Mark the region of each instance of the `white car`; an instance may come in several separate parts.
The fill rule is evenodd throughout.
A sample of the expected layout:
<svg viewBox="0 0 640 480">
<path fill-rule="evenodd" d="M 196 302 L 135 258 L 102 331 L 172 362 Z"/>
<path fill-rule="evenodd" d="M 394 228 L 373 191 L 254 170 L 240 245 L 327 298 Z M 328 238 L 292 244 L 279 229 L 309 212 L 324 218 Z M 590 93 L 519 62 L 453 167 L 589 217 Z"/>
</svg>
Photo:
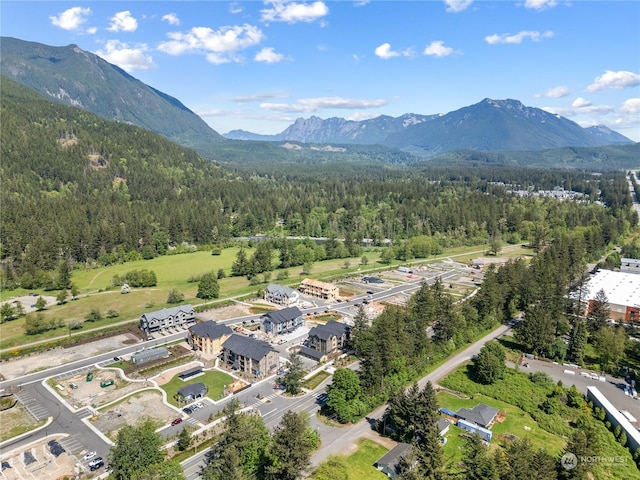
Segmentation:
<svg viewBox="0 0 640 480">
<path fill-rule="evenodd" d="M 91 452 L 87 452 L 83 457 L 83 459 L 84 461 L 89 460 L 97 455 L 95 451 L 89 451 Z"/>
<path fill-rule="evenodd" d="M 203 408 L 204 406 L 202 402 L 199 402 L 196 404 L 197 408 Z"/>
</svg>

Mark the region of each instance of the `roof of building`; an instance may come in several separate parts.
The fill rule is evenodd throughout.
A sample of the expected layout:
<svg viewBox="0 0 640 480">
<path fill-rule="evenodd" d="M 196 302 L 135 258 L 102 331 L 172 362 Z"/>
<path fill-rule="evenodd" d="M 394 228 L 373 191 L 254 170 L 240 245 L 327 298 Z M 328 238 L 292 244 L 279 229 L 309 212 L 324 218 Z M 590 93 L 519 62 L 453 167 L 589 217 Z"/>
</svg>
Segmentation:
<svg viewBox="0 0 640 480">
<path fill-rule="evenodd" d="M 229 350 L 237 355 L 239 355 L 259 361 L 263 359 L 270 351 L 275 351 L 268 342 L 254 339 L 237 334 L 233 334 L 222 344 L 223 348 Z"/>
<path fill-rule="evenodd" d="M 276 284 L 269 284 L 266 288 L 266 292 L 267 292 L 273 295 L 276 294 L 286 295 L 290 297 L 298 294 L 299 293 L 290 287 Z"/>
<path fill-rule="evenodd" d="M 389 451 L 379 459 L 377 460 L 376 465 L 384 465 L 393 466 L 397 465 L 401 457 L 407 454 L 411 448 L 411 444 L 402 443 L 398 443 L 394 448 Z"/>
<path fill-rule="evenodd" d="M 302 282 L 303 285 L 307 285 L 314 286 L 320 288 L 332 290 L 331 289 L 337 288 L 337 286 L 331 283 L 323 282 L 318 280 L 307 278 L 305 278 Z"/>
<path fill-rule="evenodd" d="M 441 433 L 450 426 L 451 422 L 445 418 L 439 418 L 436 423 L 438 430 L 439 433 Z"/>
<path fill-rule="evenodd" d="M 300 348 L 299 353 L 310 358 L 317 361 L 321 361 L 325 354 L 319 351 L 304 346 Z"/>
<path fill-rule="evenodd" d="M 184 397 L 195 396 L 208 392 L 208 387 L 204 383 L 198 382 L 192 384 L 186 385 L 178 390 L 178 394 Z"/>
<path fill-rule="evenodd" d="M 325 324 L 318 325 L 311 328 L 308 335 L 309 337 L 316 336 L 322 340 L 328 340 L 332 336 L 340 337 L 345 334 L 349 330 L 349 326 L 343 323 L 334 321 L 330 321 Z"/>
<path fill-rule="evenodd" d="M 637 274 L 640 273 L 640 259 L 626 258 L 621 258 L 621 266 L 620 268 L 622 272 L 629 273 L 633 273 Z"/>
<path fill-rule="evenodd" d="M 188 377 L 193 375 L 197 373 L 201 373 L 203 369 L 203 367 L 202 366 L 198 366 L 193 368 L 192 368 L 179 373 L 178 375 L 180 378 L 184 377 Z"/>
<path fill-rule="evenodd" d="M 631 273 L 619 272 L 608 270 L 601 270 L 589 280 L 586 286 L 587 290 L 587 298 L 591 300 L 595 299 L 597 293 L 603 289 L 609 304 L 625 306 L 634 306 L 639 303 L 640 295 L 640 275 Z"/>
<path fill-rule="evenodd" d="M 485 427 L 491 423 L 499 411 L 498 409 L 481 403 L 479 403 L 471 409 L 462 408 L 457 411 L 456 416 L 463 419 L 477 424 L 481 426 Z"/>
<path fill-rule="evenodd" d="M 272 323 L 276 324 L 283 323 L 287 323 L 303 315 L 299 308 L 295 306 L 289 307 L 276 311 L 269 312 L 263 315 L 262 318 L 268 318 Z"/>
<path fill-rule="evenodd" d="M 137 361 L 146 359 L 163 357 L 169 355 L 168 350 L 164 347 L 157 347 L 159 348 L 148 349 L 135 353 L 132 357 Z"/>
<path fill-rule="evenodd" d="M 184 304 L 186 305 L 181 305 L 162 309 L 157 311 L 149 312 L 144 313 L 142 316 L 149 320 L 156 319 L 163 319 L 171 317 L 176 315 L 181 312 L 185 313 L 192 316 L 195 315 L 193 306 L 189 304 Z"/>
<path fill-rule="evenodd" d="M 189 328 L 190 333 L 195 336 L 202 338 L 206 337 L 212 339 L 218 339 L 226 335 L 230 335 L 232 332 L 231 328 L 226 325 L 220 324 L 214 321 L 210 320 L 205 322 L 195 324 Z"/>
<path fill-rule="evenodd" d="M 640 433 L 629 421 L 607 398 L 596 386 L 587 386 L 587 397 L 591 396 L 597 399 L 601 406 L 601 407 L 605 409 L 607 413 L 614 417 L 622 429 L 624 429 L 627 435 L 632 437 L 636 444 L 640 444 Z"/>
</svg>

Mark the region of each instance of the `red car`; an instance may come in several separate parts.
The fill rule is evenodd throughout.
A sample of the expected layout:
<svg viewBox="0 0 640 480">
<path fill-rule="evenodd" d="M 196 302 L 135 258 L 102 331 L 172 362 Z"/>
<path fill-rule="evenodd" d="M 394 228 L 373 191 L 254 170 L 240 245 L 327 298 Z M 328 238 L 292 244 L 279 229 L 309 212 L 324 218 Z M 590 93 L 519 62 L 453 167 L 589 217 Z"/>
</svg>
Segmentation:
<svg viewBox="0 0 640 480">
<path fill-rule="evenodd" d="M 178 418 L 174 419 L 171 423 L 172 427 L 173 426 L 177 425 L 183 422 L 182 418 Z"/>
</svg>

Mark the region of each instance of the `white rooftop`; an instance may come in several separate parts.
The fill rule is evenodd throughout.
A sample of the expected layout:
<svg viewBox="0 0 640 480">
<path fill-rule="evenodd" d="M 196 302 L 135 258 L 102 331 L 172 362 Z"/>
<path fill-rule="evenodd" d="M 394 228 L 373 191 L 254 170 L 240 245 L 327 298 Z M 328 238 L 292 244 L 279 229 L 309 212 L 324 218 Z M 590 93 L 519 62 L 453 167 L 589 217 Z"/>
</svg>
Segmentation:
<svg viewBox="0 0 640 480">
<path fill-rule="evenodd" d="M 603 290 L 610 304 L 629 306 L 635 306 L 640 305 L 640 275 L 628 273 L 605 270 L 601 270 L 590 279 L 586 286 L 588 291 L 587 296 L 588 300 L 593 300 L 598 292 Z"/>
</svg>

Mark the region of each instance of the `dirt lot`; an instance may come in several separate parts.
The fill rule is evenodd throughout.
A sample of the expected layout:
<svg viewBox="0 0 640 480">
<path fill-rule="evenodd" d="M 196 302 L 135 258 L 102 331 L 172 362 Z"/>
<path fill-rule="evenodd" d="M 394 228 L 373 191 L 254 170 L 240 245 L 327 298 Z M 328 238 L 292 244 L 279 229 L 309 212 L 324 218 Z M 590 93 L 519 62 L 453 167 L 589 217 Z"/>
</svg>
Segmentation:
<svg viewBox="0 0 640 480">
<path fill-rule="evenodd" d="M 10 436 L 10 432 L 15 428 L 36 428 L 37 423 L 32 416 L 28 413 L 23 405 L 18 402 L 12 407 L 6 410 L 0 411 L 0 423 L 2 432 L 0 435 L 0 441 L 7 440 Z M 11 398 L 16 398 L 12 396 Z"/>
<path fill-rule="evenodd" d="M 225 307 L 213 309 L 198 313 L 196 317 L 204 321 L 209 320 L 223 320 L 250 315 L 249 305 L 236 304 Z"/>
<path fill-rule="evenodd" d="M 130 397 L 125 401 L 118 404 L 110 408 L 100 412 L 97 419 L 92 421 L 94 426 L 110 437 L 119 429 L 125 425 L 135 425 L 142 421 L 147 417 L 164 424 L 167 424 L 180 415 L 173 409 L 162 403 L 162 397 L 160 392 L 156 391 L 143 391 Z"/>
<path fill-rule="evenodd" d="M 6 380 L 15 378 L 56 365 L 82 360 L 91 357 L 136 343 L 140 341 L 138 338 L 131 334 L 123 334 L 111 337 L 103 338 L 98 341 L 88 343 L 74 346 L 69 348 L 60 348 L 15 359 L 1 363 L 1 371 Z"/>
<path fill-rule="evenodd" d="M 75 376 L 64 380 L 61 384 L 65 390 L 63 391 L 56 387 L 56 391 L 72 405 L 77 408 L 90 405 L 96 408 L 116 400 L 132 392 L 139 390 L 144 387 L 144 382 L 139 382 L 131 383 L 121 378 L 118 371 L 114 369 L 109 369 L 103 370 L 95 369 L 93 381 L 87 382 L 85 374 Z M 100 382 L 114 380 L 115 384 L 104 388 L 100 387 Z M 77 388 L 71 388 L 71 384 L 77 385 Z"/>
</svg>

